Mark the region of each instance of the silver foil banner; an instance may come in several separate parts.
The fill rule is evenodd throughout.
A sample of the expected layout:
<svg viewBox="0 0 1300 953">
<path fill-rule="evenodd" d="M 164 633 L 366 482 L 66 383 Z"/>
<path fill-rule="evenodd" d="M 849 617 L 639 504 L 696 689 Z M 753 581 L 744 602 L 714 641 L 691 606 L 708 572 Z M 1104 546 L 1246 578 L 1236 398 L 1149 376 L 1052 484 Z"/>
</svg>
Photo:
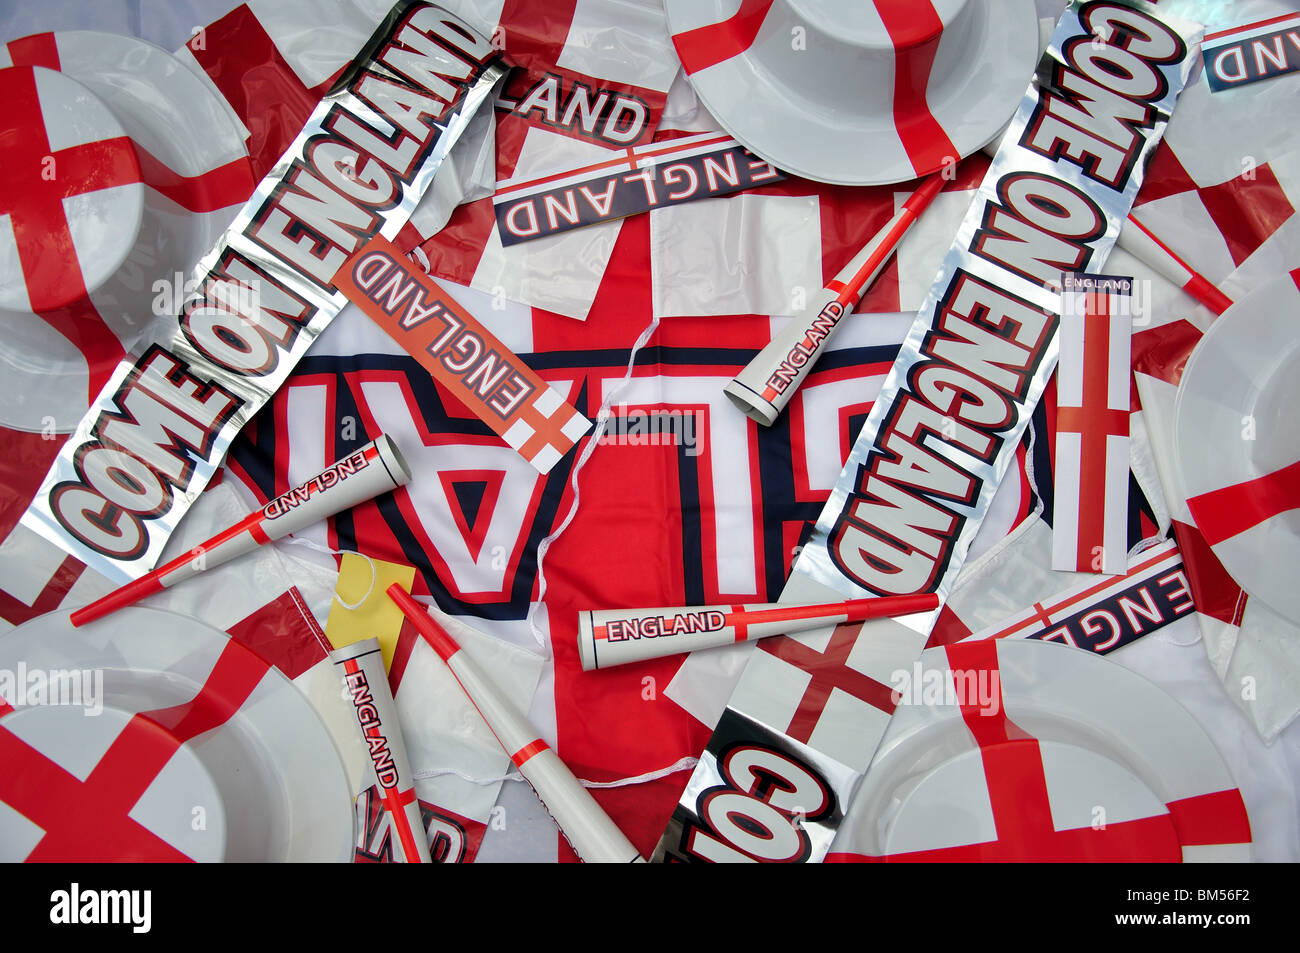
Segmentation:
<svg viewBox="0 0 1300 953">
<path fill-rule="evenodd" d="M 21 523 L 116 582 L 137 578 L 154 567 L 172 531 L 213 475 L 235 435 L 270 398 L 316 338 L 348 302 L 331 280 L 343 262 L 372 236 L 396 237 L 475 113 L 491 101 L 496 84 L 506 73 L 497 49 L 454 16 L 429 2 L 399 3 L 311 114 L 302 132 L 262 182 L 214 248 L 196 265 L 194 289 L 178 315 L 159 320 L 138 354 L 121 362 L 57 457 Z"/>
<path fill-rule="evenodd" d="M 946 598 L 1056 363 L 1061 272 L 1101 270 L 1144 177 L 1145 165 L 1162 134 L 1196 57 L 1202 30 L 1138 0 L 1073 0 L 1059 22 L 1046 52 L 807 543 L 803 546 L 780 602 L 799 603 L 929 592 Z M 654 855 L 657 860 L 716 860 L 816 861 L 821 860 L 900 699 L 890 688 L 892 673 L 908 669 L 923 651 L 937 611 L 765 640 L 757 645 L 728 704 L 723 723 L 763 726 L 749 735 L 719 728 L 704 753 Z M 796 744 L 810 751 L 801 761 Z"/>
</svg>

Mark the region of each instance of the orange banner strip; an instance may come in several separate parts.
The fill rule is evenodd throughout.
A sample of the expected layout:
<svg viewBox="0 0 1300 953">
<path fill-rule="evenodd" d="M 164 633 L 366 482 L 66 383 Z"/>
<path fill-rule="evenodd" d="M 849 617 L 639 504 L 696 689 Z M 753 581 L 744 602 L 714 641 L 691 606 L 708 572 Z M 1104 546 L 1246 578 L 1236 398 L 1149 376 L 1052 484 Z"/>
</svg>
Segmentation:
<svg viewBox="0 0 1300 953">
<path fill-rule="evenodd" d="M 433 377 L 543 474 L 547 473 L 591 427 L 591 423 L 427 275 L 418 268 L 391 243 L 377 236 L 355 253 L 334 276 L 334 284 L 431 373 Z"/>
</svg>

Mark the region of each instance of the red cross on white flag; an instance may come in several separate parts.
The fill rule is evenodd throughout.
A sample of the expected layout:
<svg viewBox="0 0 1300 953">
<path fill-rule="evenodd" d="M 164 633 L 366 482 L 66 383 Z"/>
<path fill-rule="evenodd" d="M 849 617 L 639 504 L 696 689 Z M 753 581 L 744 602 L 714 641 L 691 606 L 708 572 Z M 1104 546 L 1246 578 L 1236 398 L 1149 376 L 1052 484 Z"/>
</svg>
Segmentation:
<svg viewBox="0 0 1300 953">
<path fill-rule="evenodd" d="M 1056 445 L 1054 465 L 1055 493 L 1052 565 L 1055 570 L 1117 574 L 1126 572 L 1129 462 L 1131 295 L 1133 279 L 1086 275 L 1066 275 L 1062 297 Z"/>
<path fill-rule="evenodd" d="M 531 402 L 522 407 L 518 417 L 503 436 L 507 443 L 527 459 L 542 473 L 547 473 L 590 427 L 590 422 L 567 403 L 555 389 L 548 388 L 539 393 Z"/>
</svg>

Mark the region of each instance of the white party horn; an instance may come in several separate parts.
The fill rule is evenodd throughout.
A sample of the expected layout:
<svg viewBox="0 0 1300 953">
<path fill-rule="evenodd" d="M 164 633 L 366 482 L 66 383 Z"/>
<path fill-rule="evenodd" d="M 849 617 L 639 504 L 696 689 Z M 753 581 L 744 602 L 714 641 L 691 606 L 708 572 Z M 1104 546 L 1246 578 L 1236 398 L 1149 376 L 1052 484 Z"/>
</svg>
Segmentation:
<svg viewBox="0 0 1300 953">
<path fill-rule="evenodd" d="M 1209 280 L 1197 272 L 1158 238 L 1131 213 L 1119 234 L 1117 242 L 1120 247 L 1159 274 L 1169 280 L 1216 314 L 1221 314 L 1234 303 Z"/>
<path fill-rule="evenodd" d="M 410 863 L 427 863 L 431 861 L 428 842 L 405 745 L 378 639 L 371 637 L 331 651 L 329 657 L 340 673 L 354 717 L 371 763 L 379 790 L 381 807 L 397 835 L 393 858 Z"/>
<path fill-rule="evenodd" d="M 724 390 L 732 403 L 753 420 L 766 427 L 773 423 L 829 342 L 843 317 L 854 309 L 866 290 L 884 268 L 903 237 L 942 188 L 945 180 L 937 172 L 925 180 L 908 198 L 894 216 L 825 287 L 814 296 L 808 308 L 793 318 Z"/>
<path fill-rule="evenodd" d="M 1222 314 L 1234 302 L 1209 280 L 1196 271 L 1135 217 L 1129 214 L 1117 238 L 1117 245 L 1145 265 L 1183 290 L 1217 315 Z M 995 155 L 1002 136 L 1000 135 L 982 150 L 991 157 Z"/>
<path fill-rule="evenodd" d="M 392 439 L 383 435 L 331 465 L 318 475 L 273 500 L 244 519 L 181 556 L 71 614 L 73 626 L 83 625 L 257 548 L 409 482 L 411 474 Z"/>
<path fill-rule="evenodd" d="M 501 693 L 434 618 L 396 582 L 386 590 L 389 596 L 444 661 L 501 745 L 557 824 L 578 857 L 585 862 L 627 863 L 644 860 L 636 849 L 518 710 Z"/>
<path fill-rule="evenodd" d="M 900 616 L 937 609 L 940 601 L 935 593 L 873 598 L 804 606 L 776 603 L 670 608 L 596 610 L 579 612 L 579 651 L 582 668 L 588 671 L 761 638 L 876 618 Z"/>
</svg>

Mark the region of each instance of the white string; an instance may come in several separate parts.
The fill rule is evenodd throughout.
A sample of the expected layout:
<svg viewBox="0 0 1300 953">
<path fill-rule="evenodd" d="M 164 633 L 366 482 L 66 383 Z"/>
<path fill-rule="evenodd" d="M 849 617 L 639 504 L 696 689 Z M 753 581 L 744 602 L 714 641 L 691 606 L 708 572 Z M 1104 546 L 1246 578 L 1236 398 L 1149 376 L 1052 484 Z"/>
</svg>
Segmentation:
<svg viewBox="0 0 1300 953">
<path fill-rule="evenodd" d="M 584 786 L 590 788 L 612 788 L 650 782 L 685 770 L 693 770 L 698 763 L 699 759 L 695 757 L 684 757 L 668 767 L 636 776 L 609 782 L 593 782 L 580 780 Z"/>
<path fill-rule="evenodd" d="M 604 789 L 647 783 L 682 771 L 694 769 L 700 759 L 693 757 L 685 757 L 668 767 L 636 776 L 607 782 L 594 782 L 578 778 L 580 784 L 587 788 Z M 469 783 L 484 786 L 506 781 L 525 781 L 522 775 L 515 771 L 497 777 L 477 778 L 453 769 L 428 769 L 413 772 L 413 779 L 418 780 L 427 780 L 445 776 L 455 776 Z"/>
<path fill-rule="evenodd" d="M 377 582 L 377 568 L 373 560 L 368 556 L 360 552 L 337 550 L 311 540 L 290 535 L 280 541 L 305 546 L 315 551 L 331 555 L 344 555 L 350 553 L 366 560 L 370 568 L 372 576 L 370 584 L 365 593 L 356 603 L 345 602 L 335 590 L 333 597 L 345 610 L 353 611 L 360 608 L 367 600 L 373 592 Z"/>
<path fill-rule="evenodd" d="M 538 598 L 530 609 L 527 618 L 530 631 L 537 643 L 544 651 L 548 650 L 547 642 L 536 622 L 536 614 L 544 599 L 547 587 L 544 571 L 544 558 L 552 543 L 561 536 L 574 519 L 580 500 L 578 481 L 580 473 L 603 436 L 614 400 L 630 383 L 637 353 L 644 347 L 659 325 L 657 314 L 633 344 L 624 376 L 603 401 L 597 415 L 593 435 L 584 448 L 571 474 L 572 503 L 561 524 L 539 543 L 537 554 Z"/>
</svg>

